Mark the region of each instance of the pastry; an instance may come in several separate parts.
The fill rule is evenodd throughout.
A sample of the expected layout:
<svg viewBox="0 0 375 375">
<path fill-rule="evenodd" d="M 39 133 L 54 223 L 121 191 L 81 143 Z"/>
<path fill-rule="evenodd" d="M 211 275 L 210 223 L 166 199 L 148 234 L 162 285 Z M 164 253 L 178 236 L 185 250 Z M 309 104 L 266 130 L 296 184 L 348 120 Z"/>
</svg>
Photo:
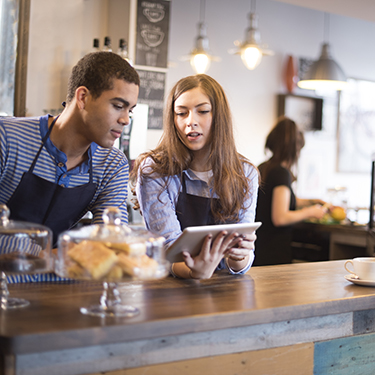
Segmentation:
<svg viewBox="0 0 375 375">
<path fill-rule="evenodd" d="M 75 261 L 88 271 L 91 275 L 96 280 L 100 279 L 108 273 L 117 261 L 117 257 L 114 251 L 112 251 L 103 244 L 99 242 L 93 241 L 85 240 L 76 245 L 68 251 L 68 255 Z"/>
<path fill-rule="evenodd" d="M 106 279 L 114 280 L 118 280 L 122 278 L 123 276 L 123 271 L 121 267 L 119 265 L 115 264 L 106 276 Z"/>
<path fill-rule="evenodd" d="M 136 255 L 138 256 L 146 254 L 146 244 L 142 242 L 133 242 L 116 243 L 114 242 L 112 243 L 109 242 L 105 245 L 112 249 L 118 252 L 123 252 L 129 255 Z"/>
<path fill-rule="evenodd" d="M 67 269 L 68 275 L 68 277 L 76 279 L 85 278 L 85 273 L 87 273 L 86 277 L 86 279 L 89 275 L 86 270 L 77 263 L 75 263 Z"/>
<path fill-rule="evenodd" d="M 151 278 L 156 272 L 158 267 L 158 263 L 153 259 L 145 255 L 138 257 L 129 256 L 124 253 L 118 253 L 118 262 L 117 264 L 121 267 L 125 274 L 129 274 L 128 275 L 146 279 L 147 278 Z"/>
</svg>

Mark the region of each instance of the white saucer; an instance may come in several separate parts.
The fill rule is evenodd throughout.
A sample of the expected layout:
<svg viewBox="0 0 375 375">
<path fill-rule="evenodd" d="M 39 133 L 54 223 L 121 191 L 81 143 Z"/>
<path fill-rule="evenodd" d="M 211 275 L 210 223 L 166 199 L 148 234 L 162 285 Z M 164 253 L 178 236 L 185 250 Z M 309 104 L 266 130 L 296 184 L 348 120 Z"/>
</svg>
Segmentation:
<svg viewBox="0 0 375 375">
<path fill-rule="evenodd" d="M 355 284 L 365 286 L 375 286 L 375 281 L 367 280 L 362 280 L 357 277 L 357 276 L 350 274 L 345 276 L 345 279 Z"/>
</svg>

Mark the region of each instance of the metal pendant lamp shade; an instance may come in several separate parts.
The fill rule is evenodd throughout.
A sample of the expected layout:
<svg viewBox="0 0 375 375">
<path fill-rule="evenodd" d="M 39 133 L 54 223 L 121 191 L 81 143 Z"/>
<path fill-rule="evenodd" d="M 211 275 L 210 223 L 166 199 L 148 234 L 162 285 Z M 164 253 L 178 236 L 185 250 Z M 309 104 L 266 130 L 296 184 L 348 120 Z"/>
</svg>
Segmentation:
<svg viewBox="0 0 375 375">
<path fill-rule="evenodd" d="M 200 21 L 198 24 L 198 35 L 195 40 L 195 45 L 193 49 L 189 55 L 180 57 L 181 61 L 189 60 L 192 67 L 196 74 L 202 74 L 206 73 L 209 68 L 212 61 L 220 61 L 220 58 L 212 55 L 210 51 L 209 44 L 209 40 L 207 34 L 207 25 L 204 20 L 205 8 L 205 0 L 200 0 Z"/>
<path fill-rule="evenodd" d="M 246 67 L 250 70 L 254 69 L 260 64 L 262 57 L 262 51 L 260 47 L 259 48 L 261 39 L 259 30 L 258 29 L 258 15 L 254 13 L 250 13 L 249 18 L 250 23 L 249 27 L 246 31 L 246 38 L 240 49 L 241 58 Z"/>
<path fill-rule="evenodd" d="M 332 57 L 330 53 L 330 46 L 328 42 L 323 42 L 320 58 L 311 65 L 306 73 L 303 77 L 297 84 L 300 88 L 314 90 L 342 90 L 347 84 L 347 79 L 345 74 L 341 68 Z M 325 16 L 325 33 L 328 33 L 329 25 L 328 27 L 329 17 L 326 13 Z"/>
<path fill-rule="evenodd" d="M 261 41 L 261 37 L 260 32 L 258 26 L 258 16 L 255 12 L 255 6 L 256 2 L 255 0 L 251 0 L 251 10 L 248 16 L 249 25 L 245 32 L 245 38 L 244 42 L 235 41 L 234 43 L 238 48 L 234 50 L 229 50 L 228 53 L 240 55 L 243 62 L 247 69 L 253 70 L 260 64 L 263 55 L 267 55 L 271 56 L 275 54 L 273 51 L 266 49 L 266 46 L 262 46 Z"/>
<path fill-rule="evenodd" d="M 205 73 L 208 69 L 210 65 L 210 60 L 211 60 L 209 52 L 209 41 L 207 35 L 207 28 L 205 22 L 200 22 L 198 25 L 199 33 L 196 39 L 196 43 L 195 48 L 191 53 L 190 63 L 194 70 L 198 74 Z"/>
<path fill-rule="evenodd" d="M 324 88 L 328 89 L 341 90 L 347 85 L 346 77 L 343 71 L 339 65 L 332 58 L 330 54 L 330 47 L 328 43 L 324 43 L 322 46 L 322 51 L 319 60 L 315 61 L 311 66 L 304 76 L 302 80 L 298 82 L 298 87 L 305 89 L 310 89 L 314 90 Z"/>
</svg>

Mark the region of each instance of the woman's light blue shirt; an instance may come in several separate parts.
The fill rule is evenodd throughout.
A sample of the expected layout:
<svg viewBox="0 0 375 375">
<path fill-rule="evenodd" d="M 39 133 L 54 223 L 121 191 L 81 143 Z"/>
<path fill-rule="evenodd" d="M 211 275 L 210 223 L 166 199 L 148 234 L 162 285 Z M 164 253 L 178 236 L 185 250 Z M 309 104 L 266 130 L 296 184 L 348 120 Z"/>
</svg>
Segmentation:
<svg viewBox="0 0 375 375">
<path fill-rule="evenodd" d="M 138 177 L 136 188 L 137 197 L 140 207 L 147 229 L 156 234 L 161 235 L 166 238 L 166 244 L 170 245 L 182 234 L 181 227 L 176 214 L 176 208 L 178 196 L 182 189 L 181 186 L 180 176 L 176 175 L 170 178 L 167 186 L 165 186 L 166 177 L 161 177 L 154 174 L 152 176 L 142 177 Z M 238 223 L 254 223 L 258 189 L 258 173 L 256 168 L 244 162 L 244 170 L 249 182 L 250 193 L 245 202 L 244 209 L 240 211 Z M 187 193 L 194 195 L 210 198 L 212 194 L 211 190 L 207 183 L 196 176 L 192 170 L 184 170 Z M 153 162 L 151 158 L 147 158 L 141 168 L 148 172 L 147 167 Z M 243 273 L 251 268 L 252 260 L 246 269 L 240 271 Z M 218 198 L 214 194 L 213 197 Z"/>
</svg>

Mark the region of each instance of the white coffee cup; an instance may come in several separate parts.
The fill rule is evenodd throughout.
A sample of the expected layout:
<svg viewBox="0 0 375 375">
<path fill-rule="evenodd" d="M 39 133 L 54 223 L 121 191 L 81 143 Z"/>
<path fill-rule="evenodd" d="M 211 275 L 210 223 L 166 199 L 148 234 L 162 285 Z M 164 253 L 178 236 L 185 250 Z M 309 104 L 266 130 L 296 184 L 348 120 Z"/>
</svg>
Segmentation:
<svg viewBox="0 0 375 375">
<path fill-rule="evenodd" d="M 375 257 L 359 257 L 352 260 L 345 261 L 345 266 L 344 266 L 347 271 L 356 276 L 360 279 L 362 280 L 375 281 Z M 351 263 L 354 269 L 354 272 L 351 270 L 347 268 L 348 263 Z"/>
</svg>

